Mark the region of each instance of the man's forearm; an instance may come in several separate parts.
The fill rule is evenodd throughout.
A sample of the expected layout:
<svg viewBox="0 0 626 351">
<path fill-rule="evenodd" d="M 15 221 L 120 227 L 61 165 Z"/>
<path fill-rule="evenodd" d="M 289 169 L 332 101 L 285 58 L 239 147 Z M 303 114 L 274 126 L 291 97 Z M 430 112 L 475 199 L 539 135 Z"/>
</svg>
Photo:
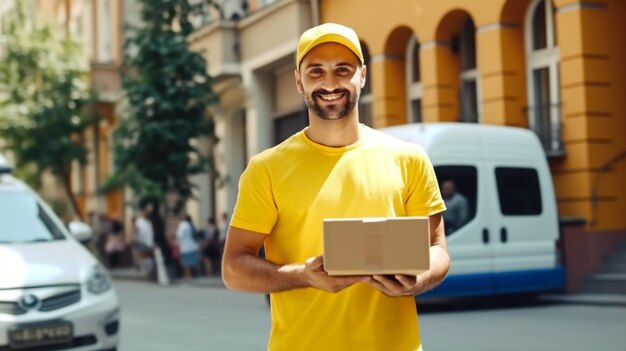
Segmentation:
<svg viewBox="0 0 626 351">
<path fill-rule="evenodd" d="M 241 254 L 234 257 L 228 258 L 224 260 L 223 271 L 223 279 L 227 288 L 235 291 L 265 293 L 282 291 L 307 287 L 310 285 L 304 280 L 302 273 L 305 265 L 301 264 L 277 265 L 268 261 L 261 257 L 250 254 Z"/>
<path fill-rule="evenodd" d="M 450 263 L 450 259 L 446 250 L 437 245 L 430 247 L 430 263 L 431 269 L 423 274 L 417 276 L 416 287 L 417 285 L 417 290 L 416 294 L 421 294 L 434 288 L 441 283 L 449 271 Z"/>
</svg>

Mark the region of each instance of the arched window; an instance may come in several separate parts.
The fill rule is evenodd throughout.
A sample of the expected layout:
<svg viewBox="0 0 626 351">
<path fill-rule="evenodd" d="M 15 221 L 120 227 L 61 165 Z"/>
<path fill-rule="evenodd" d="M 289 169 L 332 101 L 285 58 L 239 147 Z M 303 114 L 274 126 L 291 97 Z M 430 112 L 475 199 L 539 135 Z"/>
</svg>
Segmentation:
<svg viewBox="0 0 626 351">
<path fill-rule="evenodd" d="M 99 46 L 98 55 L 98 62 L 103 63 L 110 63 L 113 59 L 112 35 L 111 14 L 111 4 L 110 0 L 103 0 L 98 2 L 99 6 L 99 10 L 98 42 Z"/>
<path fill-rule="evenodd" d="M 412 36 L 409 40 L 406 53 L 406 61 L 407 66 L 406 71 L 406 75 L 408 98 L 409 122 L 422 122 L 422 116 L 421 110 L 422 100 L 422 91 L 419 54 L 420 45 L 415 36 Z"/>
<path fill-rule="evenodd" d="M 453 40 L 453 49 L 458 50 L 460 57 L 461 74 L 460 75 L 460 118 L 461 122 L 479 123 L 480 109 L 478 83 L 478 73 L 476 59 L 475 36 L 476 30 L 472 20 L 469 16 L 462 26 L 457 38 Z"/>
<path fill-rule="evenodd" d="M 561 155 L 563 151 L 563 145 L 561 133 L 561 126 L 558 66 L 560 59 L 559 51 L 557 46 L 554 17 L 555 11 L 551 1 L 541 0 L 534 0 L 529 7 L 525 21 L 525 45 L 527 61 L 527 79 L 529 106 L 528 110 L 529 118 L 529 124 L 539 137 L 548 155 Z"/>
<path fill-rule="evenodd" d="M 359 102 L 359 118 L 360 122 L 364 124 L 369 126 L 373 126 L 373 113 L 372 108 L 373 96 L 371 92 L 371 68 L 370 66 L 371 58 L 368 47 L 361 41 L 361 46 L 364 58 L 364 63 L 367 68 L 367 73 L 365 85 L 361 91 Z"/>
</svg>

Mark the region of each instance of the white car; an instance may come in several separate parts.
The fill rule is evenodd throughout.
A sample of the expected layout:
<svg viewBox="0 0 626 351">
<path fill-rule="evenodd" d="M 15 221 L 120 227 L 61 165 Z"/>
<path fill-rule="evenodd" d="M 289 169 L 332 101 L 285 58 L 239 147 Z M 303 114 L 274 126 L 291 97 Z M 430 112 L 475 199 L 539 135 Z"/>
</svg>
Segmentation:
<svg viewBox="0 0 626 351">
<path fill-rule="evenodd" d="M 78 222 L 70 224 L 72 235 L 59 219 L 34 191 L 10 174 L 11 170 L 0 155 L 0 350 L 116 350 L 119 338 L 120 304 L 108 273 L 79 241 L 91 238 L 91 229 L 85 224 Z"/>
</svg>

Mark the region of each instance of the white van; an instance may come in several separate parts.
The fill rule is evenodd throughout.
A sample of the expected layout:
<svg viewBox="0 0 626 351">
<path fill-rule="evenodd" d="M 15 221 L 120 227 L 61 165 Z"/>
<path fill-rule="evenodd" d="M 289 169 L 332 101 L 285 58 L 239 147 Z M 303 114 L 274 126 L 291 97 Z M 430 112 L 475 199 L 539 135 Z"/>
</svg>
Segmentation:
<svg viewBox="0 0 626 351">
<path fill-rule="evenodd" d="M 384 128 L 380 130 L 405 141 L 420 144 L 431 158 L 440 186 L 445 182 L 454 182 L 457 191 L 467 200 L 467 218 L 456 228 L 446 232 L 452 263 L 450 273 L 441 285 L 422 296 L 429 297 L 475 296 L 512 293 L 533 293 L 562 288 L 565 283 L 565 274 L 557 245 L 559 238 L 558 217 L 551 175 L 543 149 L 536 135 L 527 129 L 511 127 L 455 123 L 418 123 Z"/>
</svg>

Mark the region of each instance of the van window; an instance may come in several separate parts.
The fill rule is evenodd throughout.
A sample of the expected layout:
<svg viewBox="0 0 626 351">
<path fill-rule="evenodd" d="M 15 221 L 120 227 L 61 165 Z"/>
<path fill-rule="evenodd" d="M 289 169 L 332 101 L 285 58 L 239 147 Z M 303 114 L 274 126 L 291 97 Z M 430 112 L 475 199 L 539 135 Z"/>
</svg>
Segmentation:
<svg viewBox="0 0 626 351">
<path fill-rule="evenodd" d="M 537 170 L 529 168 L 497 167 L 495 170 L 499 200 L 501 212 L 504 215 L 518 216 L 519 215 L 538 215 L 542 213 L 542 203 Z"/>
<path fill-rule="evenodd" d="M 451 234 L 463 226 L 474 218 L 476 214 L 477 194 L 477 169 L 473 166 L 445 165 L 435 166 L 435 172 L 447 210 L 443 214 L 445 227 L 447 236 Z"/>
</svg>

